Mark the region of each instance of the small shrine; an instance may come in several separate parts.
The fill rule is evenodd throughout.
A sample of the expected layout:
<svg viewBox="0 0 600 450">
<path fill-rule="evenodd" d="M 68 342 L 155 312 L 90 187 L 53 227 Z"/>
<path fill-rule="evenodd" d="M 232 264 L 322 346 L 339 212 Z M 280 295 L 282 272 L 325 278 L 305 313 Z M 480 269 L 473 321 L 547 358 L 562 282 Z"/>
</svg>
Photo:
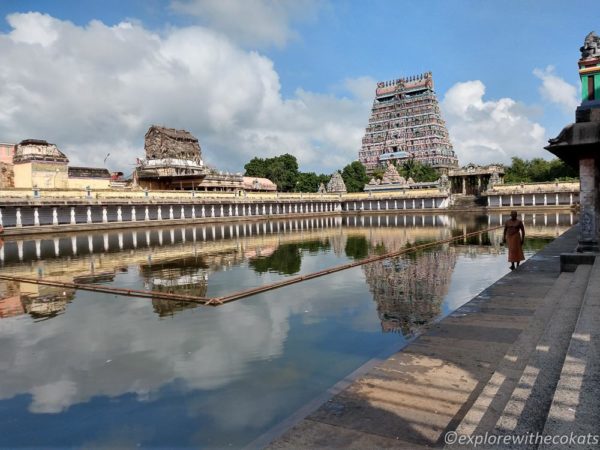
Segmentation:
<svg viewBox="0 0 600 450">
<path fill-rule="evenodd" d="M 347 191 L 346 187 L 340 172 L 336 171 L 332 176 L 327 185 L 326 190 L 329 193 L 346 193 Z"/>
</svg>

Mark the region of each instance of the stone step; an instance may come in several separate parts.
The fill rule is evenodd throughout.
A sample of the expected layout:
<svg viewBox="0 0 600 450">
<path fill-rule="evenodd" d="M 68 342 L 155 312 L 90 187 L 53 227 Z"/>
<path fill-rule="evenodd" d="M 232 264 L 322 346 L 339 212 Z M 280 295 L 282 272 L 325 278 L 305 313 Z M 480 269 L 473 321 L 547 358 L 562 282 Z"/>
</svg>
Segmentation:
<svg viewBox="0 0 600 450">
<path fill-rule="evenodd" d="M 569 443 L 562 448 L 598 448 L 599 442 L 588 441 L 580 441 L 581 436 L 596 435 L 600 434 L 600 359 L 600 329 L 598 325 L 600 321 L 600 258 L 597 257 L 593 266 L 580 313 L 575 329 L 571 336 L 570 343 L 544 429 L 544 435 L 549 436 L 577 436 L 577 441 Z M 551 442 L 541 444 L 539 448 L 544 449 L 557 448 Z"/>
<path fill-rule="evenodd" d="M 551 319 L 547 324 L 544 332 L 530 356 L 522 375 L 499 419 L 493 432 L 500 435 L 525 435 L 531 433 L 542 433 L 544 428 L 553 397 L 574 329 L 576 325 L 590 276 L 591 266 L 580 265 L 576 270 L 567 291 L 562 295 Z"/>
<path fill-rule="evenodd" d="M 457 427 L 456 432 L 461 435 L 481 435 L 493 430 L 498 420 L 510 398 L 529 360 L 561 300 L 566 294 L 574 278 L 574 273 L 562 273 L 557 279 L 542 305 L 535 312 L 530 321 L 528 326 L 511 346 L 491 377 Z"/>
</svg>

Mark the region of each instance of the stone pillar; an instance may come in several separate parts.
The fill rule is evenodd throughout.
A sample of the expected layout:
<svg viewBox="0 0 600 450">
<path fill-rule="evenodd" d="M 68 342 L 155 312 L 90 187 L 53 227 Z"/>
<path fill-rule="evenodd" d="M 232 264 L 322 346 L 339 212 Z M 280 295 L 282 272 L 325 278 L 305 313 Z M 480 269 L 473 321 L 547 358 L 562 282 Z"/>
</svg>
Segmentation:
<svg viewBox="0 0 600 450">
<path fill-rule="evenodd" d="M 555 195 L 555 205 L 559 206 L 557 205 L 561 204 L 559 202 L 559 195 L 557 192 Z"/>
<path fill-rule="evenodd" d="M 532 194 L 532 205 L 535 206 L 536 206 L 536 194 Z"/>
<path fill-rule="evenodd" d="M 211 205 L 211 217 L 213 217 L 214 219 L 215 215 L 215 210 L 214 205 Z"/>
<path fill-rule="evenodd" d="M 170 220 L 174 220 L 174 214 L 173 207 L 171 204 L 169 207 L 169 218 Z"/>
<path fill-rule="evenodd" d="M 224 209 L 222 203 L 220 206 L 220 217 L 223 217 L 224 215 Z"/>
<path fill-rule="evenodd" d="M 238 206 L 236 203 L 235 208 L 235 216 L 238 216 L 239 214 Z"/>
<path fill-rule="evenodd" d="M 229 204 L 228 211 L 228 215 L 230 218 L 233 214 L 233 208 L 231 204 Z"/>
<path fill-rule="evenodd" d="M 266 215 L 266 204 L 263 204 L 262 209 L 262 214 L 265 215 Z"/>
<path fill-rule="evenodd" d="M 466 179 L 463 175 L 462 180 L 462 191 L 461 191 L 463 195 L 466 195 Z"/>
<path fill-rule="evenodd" d="M 544 206 L 547 206 L 547 195 L 548 194 L 544 193 Z"/>
<path fill-rule="evenodd" d="M 403 209 L 406 210 L 406 199 L 404 199 L 403 202 Z"/>
<path fill-rule="evenodd" d="M 202 205 L 201 210 L 201 217 L 204 218 L 205 216 L 205 207 L 206 206 Z"/>
<path fill-rule="evenodd" d="M 108 222 L 107 213 L 107 209 L 104 205 L 102 208 L 102 221 L 103 223 L 107 223 Z"/>
<path fill-rule="evenodd" d="M 149 208 L 146 204 L 144 214 L 144 219 L 145 221 L 149 221 L 150 220 L 149 213 Z"/>
<path fill-rule="evenodd" d="M 271 203 L 269 206 L 269 215 L 272 215 L 273 213 L 273 206 Z"/>
<path fill-rule="evenodd" d="M 513 207 L 513 196 L 511 193 L 510 198 L 510 206 Z"/>
<path fill-rule="evenodd" d="M 92 223 L 91 208 L 89 205 L 87 208 L 87 223 Z"/>
<path fill-rule="evenodd" d="M 186 218 L 185 215 L 185 209 L 183 205 L 182 204 L 180 211 L 180 217 L 181 219 L 185 219 Z"/>
<path fill-rule="evenodd" d="M 415 199 L 413 199 L 412 202 L 412 208 L 413 210 L 417 208 L 416 207 Z"/>
<path fill-rule="evenodd" d="M 246 215 L 245 206 L 246 205 L 242 205 L 242 216 L 245 216 Z"/>
<path fill-rule="evenodd" d="M 503 200 L 501 194 L 499 197 L 498 195 L 499 202 L 498 206 L 501 207 L 503 206 Z"/>
<path fill-rule="evenodd" d="M 52 224 L 54 225 L 58 225 L 58 218 L 57 209 L 55 206 L 52 210 Z M 0 213 L 0 225 L 2 225 L 2 221 L 1 212 Z"/>
<path fill-rule="evenodd" d="M 583 252 L 599 252 L 600 220 L 600 166 L 594 158 L 580 158 L 579 163 L 580 189 L 580 200 L 581 210 L 579 223 L 580 225 L 580 231 L 578 251 Z"/>
<path fill-rule="evenodd" d="M 134 222 L 136 221 L 136 213 L 135 206 L 132 206 L 131 211 L 131 221 Z"/>
<path fill-rule="evenodd" d="M 34 225 L 36 226 L 40 226 L 39 215 L 39 208 L 35 207 L 34 210 Z"/>
<path fill-rule="evenodd" d="M 569 205 L 572 206 L 573 204 L 573 193 L 570 193 L 569 196 Z"/>
<path fill-rule="evenodd" d="M 521 207 L 525 206 L 525 197 L 522 193 L 521 198 L 521 203 L 520 205 Z"/>
<path fill-rule="evenodd" d="M 196 219 L 195 205 L 192 205 L 191 211 L 191 215 L 192 219 Z M 193 229 L 194 231 L 195 233 L 195 228 Z"/>
<path fill-rule="evenodd" d="M 421 209 L 422 209 L 426 208 L 424 206 L 424 198 L 422 198 L 421 201 Z"/>
<path fill-rule="evenodd" d="M 157 220 L 162 220 L 162 210 L 160 204 L 157 208 Z"/>
</svg>

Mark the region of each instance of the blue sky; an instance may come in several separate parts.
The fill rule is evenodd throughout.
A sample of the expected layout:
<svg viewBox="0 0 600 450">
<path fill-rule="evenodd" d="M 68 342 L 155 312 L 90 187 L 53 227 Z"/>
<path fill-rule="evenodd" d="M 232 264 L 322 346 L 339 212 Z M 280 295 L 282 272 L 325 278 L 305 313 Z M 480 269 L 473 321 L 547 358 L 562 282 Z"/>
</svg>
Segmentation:
<svg viewBox="0 0 600 450">
<path fill-rule="evenodd" d="M 269 156 L 289 151 L 299 158 L 302 169 L 328 173 L 356 159 L 368 117 L 375 82 L 432 70 L 437 92 L 460 163 L 508 162 L 511 156 L 546 156 L 541 147 L 572 119 L 579 96 L 577 61 L 585 34 L 600 27 L 597 3 L 590 1 L 404 1 L 168 0 L 49 1 L 5 0 L 0 2 L 0 49 L 10 73 L 0 72 L 0 81 L 11 88 L 0 97 L 9 112 L 0 116 L 0 142 L 35 137 L 52 139 L 77 163 L 98 164 L 109 151 L 114 168 L 123 168 L 143 153 L 143 135 L 151 121 L 191 130 L 199 138 L 209 165 L 238 172 L 252 156 Z M 52 67 L 48 72 L 38 65 L 42 62 Z M 31 30 L 45 29 L 41 36 Z"/>
</svg>

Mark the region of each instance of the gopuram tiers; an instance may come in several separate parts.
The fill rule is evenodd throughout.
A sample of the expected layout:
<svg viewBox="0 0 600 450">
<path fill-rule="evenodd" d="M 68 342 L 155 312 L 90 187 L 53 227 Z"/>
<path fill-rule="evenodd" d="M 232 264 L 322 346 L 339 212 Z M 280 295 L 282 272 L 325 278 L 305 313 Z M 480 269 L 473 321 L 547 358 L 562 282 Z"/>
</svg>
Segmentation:
<svg viewBox="0 0 600 450">
<path fill-rule="evenodd" d="M 449 169 L 458 166 L 458 161 L 449 138 L 445 123 L 441 116 L 437 98 L 433 89 L 433 80 L 431 71 L 417 76 L 378 83 L 371 114 L 359 154 L 359 159 L 369 174 L 378 167 L 385 167 L 388 162 L 398 163 L 411 158 L 422 163 L 430 165 L 444 173 Z"/>
</svg>

